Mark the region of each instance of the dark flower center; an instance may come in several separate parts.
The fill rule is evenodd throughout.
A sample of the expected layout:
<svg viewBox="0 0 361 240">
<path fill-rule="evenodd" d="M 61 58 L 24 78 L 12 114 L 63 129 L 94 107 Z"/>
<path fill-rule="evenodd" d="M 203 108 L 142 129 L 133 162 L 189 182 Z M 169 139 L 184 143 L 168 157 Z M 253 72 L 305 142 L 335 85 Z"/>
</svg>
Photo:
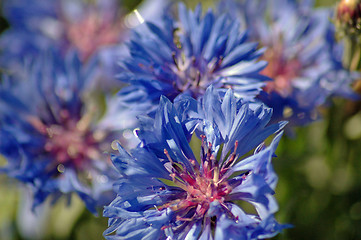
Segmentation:
<svg viewBox="0 0 361 240">
<path fill-rule="evenodd" d="M 189 59 L 185 58 L 182 53 L 178 56 L 173 52 L 174 66 L 172 70 L 177 76 L 174 85 L 176 89 L 180 92 L 190 91 L 193 97 L 197 97 L 205 93 L 205 91 L 210 84 L 210 83 L 214 82 L 215 74 L 220 65 L 222 61 L 222 57 L 215 61 L 208 63 L 205 59 L 193 57 Z"/>
<path fill-rule="evenodd" d="M 223 58 L 222 57 L 211 59 L 213 60 L 209 62 L 201 56 L 199 57 L 194 56 L 190 57 L 187 57 L 180 39 L 181 30 L 176 28 L 173 32 L 174 40 L 174 44 L 179 51 L 172 53 L 174 65 L 170 67 L 172 71 L 176 74 L 177 78 L 175 79 L 174 86 L 177 91 L 182 92 L 189 91 L 192 95 L 192 97 L 197 97 L 203 95 L 208 86 L 212 83 L 215 84 L 215 73 L 219 68 L 222 62 Z"/>
</svg>

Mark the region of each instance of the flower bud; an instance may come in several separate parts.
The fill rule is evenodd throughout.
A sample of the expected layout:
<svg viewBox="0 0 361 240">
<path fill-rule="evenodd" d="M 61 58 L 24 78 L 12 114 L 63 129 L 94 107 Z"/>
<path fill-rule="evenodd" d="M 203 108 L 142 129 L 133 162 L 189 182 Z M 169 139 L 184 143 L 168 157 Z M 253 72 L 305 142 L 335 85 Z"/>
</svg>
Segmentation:
<svg viewBox="0 0 361 240">
<path fill-rule="evenodd" d="M 336 20 L 337 24 L 342 31 L 347 34 L 351 34 L 356 33 L 361 31 L 361 0 L 341 0 L 337 6 L 336 11 Z"/>
</svg>

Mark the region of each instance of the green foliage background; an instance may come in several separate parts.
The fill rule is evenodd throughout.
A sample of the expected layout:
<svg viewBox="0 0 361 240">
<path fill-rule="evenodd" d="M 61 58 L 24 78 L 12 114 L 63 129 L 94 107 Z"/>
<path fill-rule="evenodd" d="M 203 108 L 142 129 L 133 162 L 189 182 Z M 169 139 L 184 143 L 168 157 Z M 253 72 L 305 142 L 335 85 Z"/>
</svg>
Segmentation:
<svg viewBox="0 0 361 240">
<path fill-rule="evenodd" d="M 324 109 L 324 119 L 309 126 L 296 129 L 296 136 L 292 138 L 284 136 L 277 151 L 278 156 L 274 161 L 275 169 L 279 176 L 279 181 L 276 193 L 280 208 L 277 217 L 280 222 L 294 224 L 293 228 L 287 230 L 275 238 L 281 240 L 290 239 L 294 240 L 309 239 L 326 240 L 361 239 L 361 117 L 360 104 L 340 99 L 334 101 L 332 106 L 328 109 Z M 85 210 L 80 200 L 74 197 L 71 205 L 67 207 L 65 201 L 61 201 L 53 208 L 47 207 L 47 212 L 44 223 L 45 239 L 75 239 L 82 240 L 103 239 L 102 234 L 107 225 L 107 219 L 93 216 Z M 13 240 L 28 239 L 20 235 L 19 220 L 23 216 L 19 210 L 24 198 L 24 188 L 12 180 L 0 175 L 0 240 Z M 319 6 L 335 6 L 335 0 L 320 0 L 315 2 Z M 0 16 L 0 31 L 8 27 L 6 21 Z M 125 1 L 127 9 L 131 9 L 136 6 L 135 1 Z M 203 1 L 203 5 L 212 5 L 215 1 Z M 195 6 L 195 1 L 188 0 L 190 6 Z M 0 166 L 6 161 L 0 158 Z M 37 239 L 36 235 L 33 239 Z"/>
</svg>

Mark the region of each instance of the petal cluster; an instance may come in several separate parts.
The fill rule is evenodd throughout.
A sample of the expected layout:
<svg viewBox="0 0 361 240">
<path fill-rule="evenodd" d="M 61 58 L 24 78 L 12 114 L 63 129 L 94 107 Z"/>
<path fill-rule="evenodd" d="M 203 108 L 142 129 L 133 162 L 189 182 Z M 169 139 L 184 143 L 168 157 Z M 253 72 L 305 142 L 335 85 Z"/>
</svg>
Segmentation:
<svg viewBox="0 0 361 240">
<path fill-rule="evenodd" d="M 358 74 L 350 72 L 343 67 L 341 62 L 343 45 L 336 42 L 334 25 L 330 20 L 333 14 L 332 9 L 321 8 L 313 9 L 312 1 L 294 1 L 282 0 L 250 1 L 246 0 L 239 3 L 228 1 L 228 10 L 245 22 L 244 27 L 248 28 L 251 40 L 260 42 L 260 45 L 267 48 L 262 59 L 268 62 L 268 66 L 261 72 L 275 80 L 268 83 L 259 97 L 266 105 L 274 109 L 274 122 L 284 118 L 289 121 L 291 125 L 304 125 L 320 118 L 319 108 L 325 105 L 331 97 L 337 96 L 352 98 L 356 97 L 351 87 L 352 82 L 358 78 Z"/>
<path fill-rule="evenodd" d="M 123 16 L 121 13 L 120 5 L 114 0 L 88 2 L 83 0 L 70 1 L 64 0 L 49 1 L 45 0 L 33 0 L 30 7 L 27 0 L 6 0 L 3 5 L 4 15 L 8 20 L 10 24 L 10 28 L 3 33 L 0 38 L 0 48 L 2 52 L 0 59 L 0 65 L 8 71 L 15 72 L 21 68 L 24 61 L 31 59 L 42 51 L 46 51 L 50 48 L 57 49 L 59 53 L 64 55 L 69 51 L 75 50 L 79 52 L 79 56 L 82 61 L 86 61 L 93 56 L 107 50 L 103 47 L 113 47 L 123 39 L 126 32 L 121 20 Z M 116 61 L 115 56 L 106 56 L 109 58 L 104 60 L 104 65 L 109 64 L 105 61 Z"/>
<path fill-rule="evenodd" d="M 133 31 L 133 36 L 128 44 L 130 52 L 128 57 L 121 59 L 120 64 L 123 70 L 119 75 L 120 80 L 129 83 L 129 87 L 122 89 L 119 94 L 126 103 L 138 108 L 142 108 L 146 113 L 155 109 L 161 94 L 172 100 L 177 96 L 184 93 L 196 98 L 203 95 L 208 86 L 213 85 L 218 89 L 225 92 L 227 88 L 232 88 L 239 97 L 251 99 L 258 94 L 265 81 L 270 79 L 260 74 L 261 70 L 266 66 L 266 62 L 258 60 L 263 51 L 257 49 L 257 43 L 247 42 L 247 34 L 239 30 L 240 25 L 236 20 L 231 18 L 226 14 L 217 14 L 209 10 L 203 16 L 200 4 L 193 13 L 182 4 L 178 5 L 178 19 L 167 12 L 160 21 L 155 23 L 147 22 Z"/>
<path fill-rule="evenodd" d="M 273 195 L 277 179 L 272 167 L 271 160 L 281 136 L 279 132 L 286 123 L 282 122 L 274 125 L 268 125 L 272 111 L 261 104 L 253 108 L 237 99 L 230 89 L 221 101 L 218 91 L 211 87 L 206 90 L 205 96 L 199 101 L 189 98 L 183 98 L 173 104 L 163 96 L 154 118 L 142 117 L 142 127 L 136 132 L 142 144 L 129 153 L 120 145 L 118 145 L 119 154 L 112 157 L 113 162 L 122 177 L 114 184 L 117 196 L 109 206 L 105 207 L 104 216 L 109 218 L 109 228 L 103 233 L 107 239 L 217 239 L 263 239 L 276 235 L 284 226 L 277 223 L 273 215 L 277 210 L 277 205 Z M 253 212 L 249 212 L 236 205 L 240 202 L 250 203 L 253 207 Z M 263 144 L 264 140 L 274 133 L 278 133 L 268 147 Z M 201 146 L 196 149 L 192 143 L 197 136 Z M 254 149 L 254 154 L 247 155 Z"/>
<path fill-rule="evenodd" d="M 107 155 L 102 152 L 110 150 L 110 142 L 121 134 L 121 129 L 109 128 L 105 125 L 98 125 L 96 119 L 96 113 L 87 100 L 87 88 L 94 79 L 96 69 L 93 64 L 83 65 L 75 53 L 71 53 L 64 59 L 54 52 L 49 52 L 26 66 L 24 71 L 16 76 L 5 76 L 0 88 L 0 152 L 6 159 L 8 163 L 0 171 L 29 185 L 34 190 L 34 207 L 40 204 L 49 196 L 56 199 L 64 194 L 77 193 L 91 211 L 95 212 L 95 207 L 101 199 L 101 194 L 105 191 L 111 191 L 114 170 Z"/>
</svg>

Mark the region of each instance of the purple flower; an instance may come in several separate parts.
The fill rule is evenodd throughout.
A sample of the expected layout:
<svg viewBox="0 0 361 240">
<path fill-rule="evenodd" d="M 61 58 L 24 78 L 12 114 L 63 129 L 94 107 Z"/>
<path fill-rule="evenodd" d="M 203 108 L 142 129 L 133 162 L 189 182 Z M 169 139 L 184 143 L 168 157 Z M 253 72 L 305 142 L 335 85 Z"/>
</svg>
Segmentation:
<svg viewBox="0 0 361 240">
<path fill-rule="evenodd" d="M 71 48 L 75 48 L 80 54 L 81 60 L 86 60 L 95 52 L 102 47 L 116 44 L 120 41 L 124 27 L 121 23 L 121 17 L 119 5 L 113 0 L 97 1 L 93 4 L 86 3 L 85 1 L 70 1 L 60 0 L 56 1 L 36 0 L 32 2 L 31 6 L 24 0 L 4 1 L 4 11 L 5 17 L 9 20 L 11 27 L 2 38 L 1 44 L 2 48 L 11 43 L 15 39 L 19 49 L 11 48 L 12 54 L 16 51 L 20 54 L 24 54 L 32 50 L 29 46 L 30 44 L 37 51 L 46 49 L 46 45 L 50 44 L 57 47 L 62 51 L 66 51 Z M 17 36 L 24 38 L 16 40 Z"/>
<path fill-rule="evenodd" d="M 0 37 L 0 67 L 8 74 L 16 74 L 22 71 L 22 66 L 36 57 L 42 52 L 55 49 L 58 53 L 64 56 L 70 51 L 77 51 L 82 62 L 93 61 L 92 58 L 97 58 L 103 72 L 97 83 L 93 84 L 95 88 L 107 91 L 110 89 L 119 89 L 120 86 L 119 81 L 114 80 L 115 71 L 117 67 L 116 63 L 118 56 L 122 50 L 118 45 L 121 42 L 126 38 L 128 30 L 125 26 L 123 21 L 125 14 L 118 1 L 116 0 L 87 1 L 81 0 L 70 1 L 66 0 L 33 0 L 30 5 L 27 0 L 5 0 L 3 4 L 4 15 L 8 20 L 11 26 Z"/>
<path fill-rule="evenodd" d="M 228 1 L 228 10 L 243 20 L 248 29 L 252 40 L 260 42 L 260 46 L 268 48 L 261 58 L 269 63 L 262 73 L 275 80 L 268 83 L 259 97 L 266 105 L 274 109 L 274 122 L 284 119 L 289 121 L 291 125 L 305 125 L 320 118 L 319 107 L 326 105 L 330 97 L 338 96 L 350 98 L 354 98 L 355 94 L 350 86 L 353 81 L 357 78 L 358 74 L 350 72 L 343 68 L 341 61 L 342 57 L 342 45 L 336 43 L 333 24 L 330 20 L 332 16 L 332 9 L 313 9 L 313 1 L 280 0 L 252 1 L 245 0 L 240 4 L 233 1 Z"/>
<path fill-rule="evenodd" d="M 150 112 L 155 109 L 159 101 L 160 96 L 164 95 L 172 101 L 177 96 L 184 93 L 196 98 L 204 94 L 208 86 L 212 85 L 220 91 L 224 92 L 231 87 L 239 97 L 253 99 L 259 92 L 265 81 L 270 79 L 259 73 L 266 65 L 266 61 L 257 61 L 263 50 L 257 50 L 257 43 L 247 42 L 247 33 L 239 31 L 240 23 L 226 15 L 216 14 L 210 10 L 203 16 L 200 4 L 193 12 L 187 9 L 183 4 L 179 4 L 178 11 L 178 18 L 166 12 L 160 22 L 155 23 L 147 22 L 133 31 L 133 36 L 128 44 L 130 51 L 130 57 L 121 59 L 120 64 L 124 70 L 118 75 L 120 80 L 129 83 L 129 87 L 122 89 L 119 94 L 125 103 L 133 108 L 139 108 L 146 112 Z"/>
<path fill-rule="evenodd" d="M 227 91 L 222 102 L 217 90 L 210 86 L 200 101 L 189 98 L 178 99 L 174 105 L 166 98 L 162 97 L 155 118 L 141 117 L 142 125 L 137 132 L 142 144 L 128 153 L 118 144 L 119 154 L 112 157 L 113 162 L 119 172 L 120 179 L 115 184 L 116 197 L 111 204 L 104 209 L 104 216 L 109 218 L 109 227 L 103 234 L 108 239 L 214 239 L 262 239 L 274 236 L 285 227 L 277 223 L 273 215 L 279 209 L 273 195 L 277 181 L 277 177 L 272 168 L 271 160 L 282 134 L 278 133 L 268 148 L 262 142 L 269 136 L 280 131 L 285 124 L 284 122 L 272 125 L 268 125 L 273 110 L 257 104 L 253 107 L 237 99 L 231 90 Z M 248 202 L 254 206 L 254 211 L 250 214 L 236 204 L 240 202 Z M 190 142 L 196 143 L 195 136 L 199 138 L 200 148 L 191 147 Z M 245 154 L 255 148 L 254 154 Z M 200 151 L 200 156 L 194 155 L 195 151 Z"/>
<path fill-rule="evenodd" d="M 111 150 L 110 143 L 121 134 L 121 129 L 97 120 L 99 113 L 88 93 L 87 88 L 94 79 L 96 72 L 95 64 L 91 62 L 83 66 L 76 54 L 71 53 L 64 59 L 56 53 L 47 53 L 30 63 L 22 74 L 5 78 L 0 88 L 0 152 L 6 159 L 8 163 L 1 171 L 31 186 L 34 192 L 34 208 L 50 196 L 56 200 L 59 196 L 77 193 L 91 211 L 95 212 L 95 207 L 107 201 L 107 196 L 102 194 L 107 191 L 111 192 L 114 169 L 106 152 Z"/>
</svg>

